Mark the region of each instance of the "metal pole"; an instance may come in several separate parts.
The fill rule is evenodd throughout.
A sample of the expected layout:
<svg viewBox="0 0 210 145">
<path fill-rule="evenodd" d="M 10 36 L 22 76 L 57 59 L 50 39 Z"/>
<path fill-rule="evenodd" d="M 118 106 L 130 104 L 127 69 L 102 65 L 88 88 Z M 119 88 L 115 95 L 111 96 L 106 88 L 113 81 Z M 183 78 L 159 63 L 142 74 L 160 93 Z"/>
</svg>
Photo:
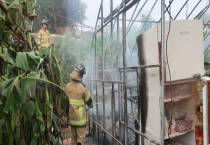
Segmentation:
<svg viewBox="0 0 210 145">
<path fill-rule="evenodd" d="M 91 50 L 91 79 L 93 79 L 93 60 L 92 57 L 93 59 L 92 49 Z M 93 81 L 91 81 L 91 96 L 93 96 Z M 92 129 L 93 135 L 93 141 L 94 139 L 94 132 L 95 134 L 94 128 L 94 124 L 92 121 L 93 131 Z M 94 118 L 94 111 L 92 108 L 92 118 Z M 90 120 L 89 119 L 89 121 L 90 121 Z"/>
<path fill-rule="evenodd" d="M 112 20 L 113 14 L 113 0 L 110 0 L 110 8 L 111 22 L 111 28 L 110 26 L 111 34 L 111 63 L 112 77 L 112 82 L 114 79 L 114 71 L 113 56 L 113 28 L 114 30 L 113 25 L 113 18 Z"/>
<path fill-rule="evenodd" d="M 120 68 L 119 53 L 119 48 L 120 50 L 119 45 L 119 15 L 117 18 L 117 61 L 118 75 L 117 74 L 118 78 L 118 81 L 122 81 L 120 79 L 120 73 L 119 68 Z M 121 88 L 121 84 L 118 84 L 118 101 L 119 115 L 119 135 L 121 132 L 121 123 L 120 125 L 121 117 L 121 90 L 120 92 Z M 122 138 L 121 139 L 121 134 L 119 137 L 120 142 Z"/>
<path fill-rule="evenodd" d="M 131 113 L 134 119 L 133 108 L 133 101 L 131 101 Z M 130 98 L 132 95 L 132 89 L 130 89 Z"/>
<path fill-rule="evenodd" d="M 104 48 L 103 44 L 104 46 L 103 39 L 103 20 L 102 18 L 101 21 L 101 40 L 102 54 L 102 80 L 104 80 Z M 106 116 L 105 112 L 106 114 L 105 109 L 105 102 L 104 87 L 104 82 L 102 82 L 102 87 L 103 101 L 103 128 L 106 129 Z M 103 2 L 101 5 L 101 17 L 103 18 Z M 104 135 L 103 144 L 105 144 L 106 138 L 106 134 L 104 131 Z"/>
<path fill-rule="evenodd" d="M 112 83 L 112 93 L 111 100 L 112 98 L 111 104 L 112 112 L 111 110 L 112 118 L 112 134 L 115 138 L 116 136 L 116 132 L 115 117 L 115 96 L 114 87 L 114 83 Z M 116 143 L 113 137 L 112 139 L 112 144 L 115 145 Z"/>
<path fill-rule="evenodd" d="M 126 11 L 123 11 L 122 16 L 123 21 L 122 21 L 123 41 L 123 77 L 124 93 L 124 107 L 125 117 L 124 115 L 125 119 L 125 145 L 128 145 L 128 125 L 127 110 L 127 71 L 126 67 L 127 67 L 126 63 L 127 65 L 126 60 Z M 126 7 L 125 0 L 123 0 L 123 10 Z"/>
<path fill-rule="evenodd" d="M 162 21 L 161 22 L 161 32 L 162 32 L 161 36 L 162 34 L 161 41 L 162 48 L 161 53 L 161 91 L 162 103 L 161 101 L 162 111 L 161 110 L 162 114 L 161 119 L 162 117 L 161 122 L 161 145 L 164 145 L 164 89 L 165 83 L 164 85 L 165 81 L 164 79 L 165 73 L 164 75 L 165 71 L 164 73 L 165 69 L 163 68 L 165 68 L 164 63 L 165 63 L 164 59 L 166 58 L 164 56 L 165 52 L 164 54 L 165 48 L 165 14 L 164 12 L 165 0 L 162 0 L 161 7 L 162 7 L 161 12 Z"/>
<path fill-rule="evenodd" d="M 97 76 L 97 34 L 95 34 L 95 79 L 99 78 Z M 95 82 L 96 84 L 95 83 L 96 91 L 96 104 L 97 102 L 96 108 L 97 122 L 99 121 L 98 106 L 98 99 L 97 86 L 97 82 Z M 97 128 L 98 140 L 98 145 L 99 143 L 99 127 L 97 124 Z"/>
<path fill-rule="evenodd" d="M 105 109 L 105 101 L 104 88 L 104 82 L 102 82 L 102 89 L 103 93 L 102 91 L 103 95 L 103 127 L 106 131 L 106 115 L 105 112 L 106 114 Z M 106 140 L 106 135 L 104 132 L 104 141 L 103 139 L 104 145 Z"/>
</svg>

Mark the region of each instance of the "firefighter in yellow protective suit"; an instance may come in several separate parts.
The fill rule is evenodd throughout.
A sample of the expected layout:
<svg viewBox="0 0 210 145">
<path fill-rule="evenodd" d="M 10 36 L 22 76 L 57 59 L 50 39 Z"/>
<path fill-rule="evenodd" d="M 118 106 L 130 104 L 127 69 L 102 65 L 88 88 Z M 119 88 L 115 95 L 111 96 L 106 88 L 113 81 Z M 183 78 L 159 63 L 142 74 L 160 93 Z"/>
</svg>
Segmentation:
<svg viewBox="0 0 210 145">
<path fill-rule="evenodd" d="M 47 26 L 48 20 L 45 18 L 42 22 L 42 29 L 39 31 L 38 36 L 38 40 L 39 50 L 43 50 L 51 45 L 51 39 L 49 31 L 47 30 Z"/>
<path fill-rule="evenodd" d="M 71 144 L 74 145 L 79 142 L 80 143 L 83 145 L 84 145 L 85 141 L 86 131 L 86 124 L 88 120 L 88 116 L 87 112 L 86 105 L 90 108 L 94 107 L 93 106 L 93 101 L 90 95 L 90 93 L 86 86 L 82 81 L 83 76 L 86 72 L 84 65 L 81 63 L 77 63 L 73 71 L 70 75 L 70 76 L 72 79 L 72 81 L 67 84 L 66 87 L 66 94 L 68 95 L 70 106 L 70 119 L 69 123 L 71 127 L 72 138 L 71 139 Z"/>
</svg>

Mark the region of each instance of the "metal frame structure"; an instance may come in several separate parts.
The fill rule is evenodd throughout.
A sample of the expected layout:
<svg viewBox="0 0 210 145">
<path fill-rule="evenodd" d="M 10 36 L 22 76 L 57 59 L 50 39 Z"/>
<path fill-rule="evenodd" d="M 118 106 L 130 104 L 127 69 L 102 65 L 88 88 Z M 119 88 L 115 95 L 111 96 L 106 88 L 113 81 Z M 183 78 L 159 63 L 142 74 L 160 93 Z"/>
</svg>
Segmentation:
<svg viewBox="0 0 210 145">
<path fill-rule="evenodd" d="M 117 8 L 113 10 L 113 0 L 110 0 L 110 13 L 105 19 L 103 13 L 103 0 L 101 0 L 100 8 L 98 13 L 95 27 L 95 31 L 93 37 L 91 47 L 91 63 L 96 65 L 91 67 L 91 85 L 91 93 L 93 97 L 93 88 L 95 88 L 95 93 L 96 105 L 98 102 L 98 82 L 102 83 L 102 87 L 103 113 L 103 124 L 101 125 L 99 121 L 99 109 L 97 104 L 96 107 L 96 113 L 97 118 L 94 116 L 88 118 L 93 124 L 93 137 L 96 135 L 97 139 L 94 138 L 100 145 L 99 140 L 102 138 L 101 133 L 102 129 L 104 133 L 103 141 L 105 141 L 108 134 L 112 139 L 112 144 L 123 144 L 128 145 L 128 130 L 132 131 L 138 135 L 138 144 L 141 145 L 142 143 L 142 138 L 145 138 L 151 142 L 149 143 L 164 145 L 164 106 L 164 67 L 165 27 L 165 13 L 167 12 L 172 20 L 175 20 L 188 2 L 190 0 L 185 0 L 184 6 L 183 4 L 180 9 L 173 19 L 170 13 L 170 9 L 172 4 L 175 0 L 169 0 L 169 5 L 166 7 L 165 0 L 161 0 L 161 17 L 159 21 L 147 21 L 158 0 L 155 1 L 145 21 L 140 21 L 136 20 L 139 15 L 144 7 L 148 0 L 145 0 L 142 6 L 137 13 L 134 18 L 134 15 L 141 0 L 122 0 L 122 2 Z M 141 132 L 140 111 L 138 111 L 138 122 L 139 128 L 138 130 L 134 128 L 128 126 L 128 122 L 127 101 L 131 101 L 131 106 L 133 106 L 133 103 L 138 103 L 138 110 L 140 110 L 140 96 L 139 89 L 140 83 L 137 78 L 136 89 L 137 87 L 138 100 L 133 100 L 131 91 L 128 99 L 127 92 L 128 87 L 127 80 L 127 73 L 132 72 L 136 72 L 138 78 L 138 71 L 142 68 L 149 68 L 153 67 L 161 67 L 161 97 L 162 95 L 161 104 L 161 110 L 162 114 L 161 119 L 161 142 L 155 140 L 146 135 Z M 161 22 L 162 37 L 161 39 L 162 43 L 161 60 L 161 64 L 150 65 L 130 67 L 127 67 L 126 58 L 126 37 L 134 23 L 135 22 L 144 22 L 143 26 L 139 34 L 142 34 L 142 31 L 146 23 L 156 23 Z M 106 121 L 105 98 L 105 83 L 111 84 L 111 106 L 112 110 L 116 110 L 115 103 L 115 84 L 117 84 L 118 99 L 119 121 L 119 133 L 123 132 L 123 136 L 119 135 L 119 139 L 117 139 L 115 130 L 116 126 L 115 117 L 115 111 L 112 111 L 112 136 L 106 129 Z M 108 44 L 104 52 L 104 27 L 108 25 L 110 22 L 110 35 L 108 43 L 111 43 L 111 70 L 105 70 L 111 72 L 112 76 L 111 75 L 112 81 L 106 81 L 104 77 L 104 71 L 105 73 L 104 64 L 104 60 Z M 102 63 L 102 80 L 98 79 L 97 58 L 97 36 L 96 38 L 98 32 L 101 32 Z M 118 69 L 114 71 L 113 58 L 113 30 L 117 21 L 117 65 Z M 136 5 L 131 18 L 128 20 L 126 18 L 126 11 L 133 7 Z M 123 68 L 120 68 L 120 64 L 119 55 L 121 50 L 121 46 L 123 53 Z M 122 21 L 122 42 L 120 45 L 120 38 L 119 34 L 120 28 L 120 21 Z M 203 0 L 198 0 L 198 2 L 193 9 L 189 14 L 186 19 L 188 19 L 199 4 Z M 99 18 L 101 21 L 101 26 L 97 31 L 96 29 Z M 93 56 L 92 51 L 93 47 L 95 50 L 95 62 L 93 62 Z M 117 80 L 119 81 L 114 81 L 114 72 L 117 71 Z M 126 21 L 130 21 L 127 28 L 126 29 Z M 97 127 L 97 136 L 95 133 L 96 125 Z M 122 19 L 118 19 L 120 15 L 122 15 Z M 133 49 L 137 46 L 135 42 Z M 124 105 L 124 109 L 122 108 Z M 124 102 L 121 101 L 124 100 Z"/>
</svg>

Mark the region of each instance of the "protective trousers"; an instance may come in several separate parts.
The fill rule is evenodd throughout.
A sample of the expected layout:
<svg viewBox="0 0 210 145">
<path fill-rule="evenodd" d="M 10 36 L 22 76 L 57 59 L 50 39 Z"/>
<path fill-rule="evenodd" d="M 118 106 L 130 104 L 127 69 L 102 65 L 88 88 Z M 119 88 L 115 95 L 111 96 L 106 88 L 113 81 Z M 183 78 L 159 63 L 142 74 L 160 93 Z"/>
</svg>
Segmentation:
<svg viewBox="0 0 210 145">
<path fill-rule="evenodd" d="M 82 127 L 71 127 L 72 138 L 71 139 L 71 145 L 75 145 L 78 141 L 79 142 L 83 145 L 84 145 L 85 141 L 86 133 L 86 126 Z"/>
</svg>

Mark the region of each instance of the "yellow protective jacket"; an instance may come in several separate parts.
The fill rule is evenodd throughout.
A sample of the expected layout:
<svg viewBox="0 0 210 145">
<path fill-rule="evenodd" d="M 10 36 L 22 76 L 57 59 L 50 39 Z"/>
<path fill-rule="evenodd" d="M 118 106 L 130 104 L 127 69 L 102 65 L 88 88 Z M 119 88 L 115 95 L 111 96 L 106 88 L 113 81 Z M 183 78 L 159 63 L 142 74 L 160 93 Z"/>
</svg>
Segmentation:
<svg viewBox="0 0 210 145">
<path fill-rule="evenodd" d="M 87 112 L 86 105 L 90 108 L 94 107 L 93 106 L 93 101 L 91 97 L 90 93 L 85 84 L 82 83 L 82 78 L 77 71 L 74 70 L 70 75 L 70 76 L 72 79 L 72 81 L 67 84 L 66 87 L 66 94 L 68 95 L 70 106 L 70 120 L 69 122 L 71 126 L 85 126 L 88 120 L 88 116 Z"/>
<path fill-rule="evenodd" d="M 43 28 L 39 31 L 38 36 L 38 40 L 39 50 L 42 50 L 46 48 L 51 45 L 51 38 L 48 30 L 46 30 Z"/>
</svg>

